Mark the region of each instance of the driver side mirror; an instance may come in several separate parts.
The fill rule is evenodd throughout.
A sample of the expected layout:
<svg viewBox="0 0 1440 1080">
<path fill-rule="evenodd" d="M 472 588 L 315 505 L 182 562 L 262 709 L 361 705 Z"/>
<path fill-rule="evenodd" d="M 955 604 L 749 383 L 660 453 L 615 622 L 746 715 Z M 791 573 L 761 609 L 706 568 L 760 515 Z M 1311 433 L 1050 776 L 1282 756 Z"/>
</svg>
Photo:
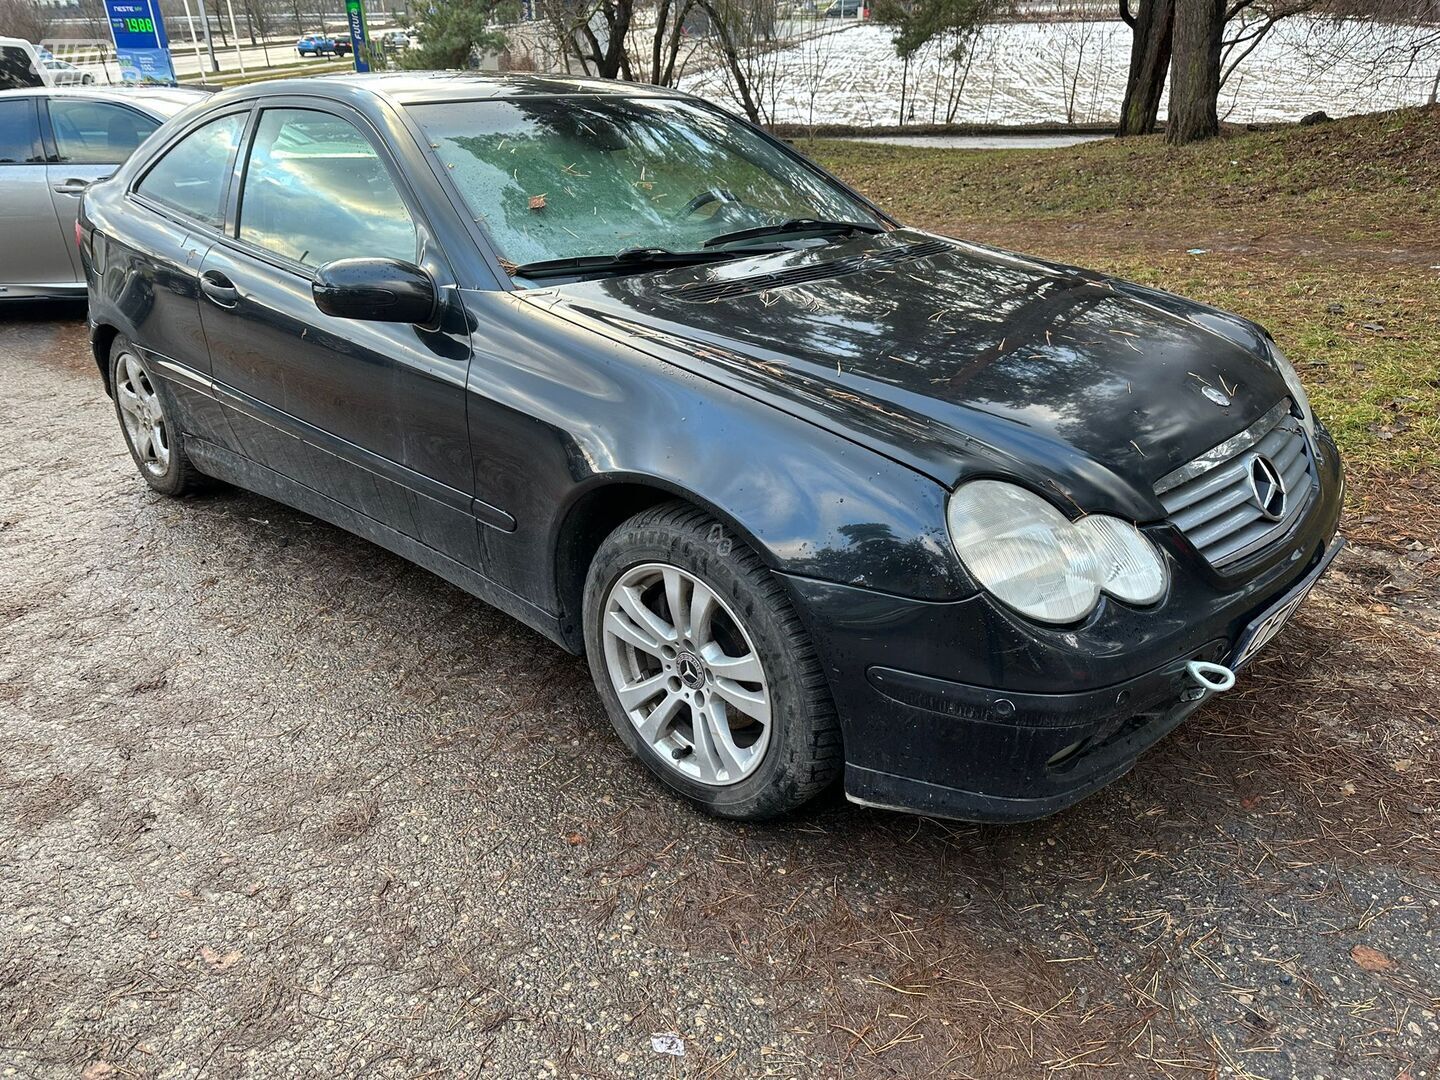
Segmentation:
<svg viewBox="0 0 1440 1080">
<path fill-rule="evenodd" d="M 424 270 L 412 264 L 385 258 L 350 258 L 328 262 L 317 269 L 311 293 L 318 309 L 327 315 L 347 319 L 426 325 L 434 320 L 437 307 L 437 291 L 434 281 Z"/>
</svg>

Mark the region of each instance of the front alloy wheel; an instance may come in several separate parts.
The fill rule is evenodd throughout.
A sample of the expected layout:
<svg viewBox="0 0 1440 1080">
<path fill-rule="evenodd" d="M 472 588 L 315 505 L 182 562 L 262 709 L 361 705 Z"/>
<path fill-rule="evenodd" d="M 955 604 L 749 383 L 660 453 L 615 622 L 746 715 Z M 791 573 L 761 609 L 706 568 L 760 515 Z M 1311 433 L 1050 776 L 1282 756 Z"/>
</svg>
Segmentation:
<svg viewBox="0 0 1440 1080">
<path fill-rule="evenodd" d="M 628 571 L 613 585 L 606 601 L 603 628 L 606 666 L 615 692 L 638 734 L 664 764 L 697 783 L 715 786 L 731 785 L 754 773 L 768 746 L 771 709 L 765 670 L 749 635 L 732 610 L 700 579 L 677 566 L 647 562 Z"/>
<path fill-rule="evenodd" d="M 757 554 L 727 527 L 690 504 L 675 502 L 651 507 L 623 523 L 601 543 L 589 567 L 583 601 L 585 647 L 596 686 L 620 740 L 666 785 L 710 813 L 734 818 L 763 820 L 799 806 L 830 786 L 844 766 L 840 731 L 824 672 L 785 588 Z"/>
</svg>

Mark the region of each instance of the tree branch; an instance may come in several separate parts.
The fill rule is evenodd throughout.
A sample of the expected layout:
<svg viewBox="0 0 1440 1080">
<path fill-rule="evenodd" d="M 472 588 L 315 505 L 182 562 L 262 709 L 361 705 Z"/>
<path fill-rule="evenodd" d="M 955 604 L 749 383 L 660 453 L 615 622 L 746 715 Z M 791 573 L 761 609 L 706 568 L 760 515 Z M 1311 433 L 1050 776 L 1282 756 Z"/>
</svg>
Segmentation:
<svg viewBox="0 0 1440 1080">
<path fill-rule="evenodd" d="M 1219 86 L 1223 88 L 1240 63 L 1254 50 L 1279 20 L 1279 16 L 1272 16 L 1254 36 L 1249 45 L 1225 67 L 1221 75 Z"/>
</svg>

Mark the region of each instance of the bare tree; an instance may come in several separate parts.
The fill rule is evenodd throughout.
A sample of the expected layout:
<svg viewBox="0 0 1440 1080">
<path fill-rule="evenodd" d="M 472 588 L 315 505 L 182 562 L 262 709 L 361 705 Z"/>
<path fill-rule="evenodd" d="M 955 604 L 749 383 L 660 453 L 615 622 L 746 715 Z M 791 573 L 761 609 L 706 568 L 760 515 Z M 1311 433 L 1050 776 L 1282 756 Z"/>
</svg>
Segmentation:
<svg viewBox="0 0 1440 1080">
<path fill-rule="evenodd" d="M 590 71 L 602 78 L 632 78 L 626 41 L 635 12 L 632 0 L 599 0 L 581 9 L 583 17 L 575 23 L 574 31 L 580 57 Z"/>
<path fill-rule="evenodd" d="M 1171 55 L 1175 0 L 1120 0 L 1119 11 L 1121 18 L 1133 31 L 1129 71 L 1117 135 L 1124 136 L 1151 134 L 1157 127 L 1159 105 L 1164 91 Z"/>
<path fill-rule="evenodd" d="M 0 0 L 0 36 L 17 37 L 36 43 L 40 42 L 49 36 L 52 23 L 52 9 L 29 0 Z"/>
<path fill-rule="evenodd" d="M 816 102 L 830 75 L 836 56 L 836 42 L 838 34 L 822 26 L 820 19 L 811 17 L 806 26 L 802 23 L 799 33 L 799 41 L 795 49 L 797 59 L 798 79 L 807 99 L 807 124 L 812 140 L 814 136 Z"/>
<path fill-rule="evenodd" d="M 1408 79 L 1419 73 L 1434 73 L 1429 79 L 1428 103 L 1440 104 L 1440 0 L 1335 0 L 1327 6 L 1327 19 L 1312 26 L 1301 46 L 1302 53 L 1316 68 L 1332 73 L 1346 66 L 1357 72 L 1357 81 L 1382 72 L 1395 79 Z"/>
<path fill-rule="evenodd" d="M 677 84 L 681 65 L 677 66 L 682 45 L 685 41 L 686 22 L 695 6 L 695 0 L 658 0 L 655 12 L 655 20 L 651 35 L 650 60 L 648 82 L 663 86 L 673 86 Z"/>
<path fill-rule="evenodd" d="M 901 124 L 907 119 L 906 102 L 911 62 L 921 52 L 937 42 L 950 45 L 952 58 L 960 59 L 977 29 L 993 16 L 1003 5 L 998 0 L 879 0 L 873 9 L 873 18 L 893 31 L 893 42 L 896 53 L 903 61 L 900 113 Z"/>
<path fill-rule="evenodd" d="M 1325 0 L 1229 0 L 1226 31 L 1222 43 L 1221 73 L 1219 85 L 1223 87 L 1241 64 L 1261 43 L 1282 19 L 1315 11 L 1321 7 Z"/>
<path fill-rule="evenodd" d="M 1218 103 L 1220 67 L 1225 21 L 1224 0 L 1177 0 L 1171 66 L 1171 91 L 1166 141 L 1179 145 L 1213 137 L 1219 134 Z"/>
<path fill-rule="evenodd" d="M 946 95 L 945 124 L 953 124 L 963 97 L 964 90 L 969 78 L 975 56 L 979 50 L 984 33 L 984 24 L 978 24 L 969 29 L 955 34 L 949 48 L 950 74 Z"/>
<path fill-rule="evenodd" d="M 696 0 L 658 0 L 653 8 L 636 4 L 633 0 L 548 0 L 543 9 L 542 22 L 548 38 L 541 51 L 555 53 L 566 71 L 578 70 L 597 77 L 635 79 L 662 85 L 675 85 L 683 65 L 680 52 L 686 43 L 685 24 L 696 5 Z"/>
<path fill-rule="evenodd" d="M 778 90 L 780 39 L 777 23 L 777 9 L 770 0 L 696 0 L 697 5 L 709 17 L 716 44 L 727 73 L 727 86 L 735 101 L 752 123 L 765 125 L 771 119 Z"/>
<path fill-rule="evenodd" d="M 1097 32 L 1097 24 L 1087 17 L 1084 0 L 1079 0 L 1057 8 L 1058 20 L 1055 24 L 1055 33 L 1061 44 L 1059 73 L 1066 123 L 1073 124 L 1077 123 L 1079 85 L 1086 58 Z"/>
</svg>

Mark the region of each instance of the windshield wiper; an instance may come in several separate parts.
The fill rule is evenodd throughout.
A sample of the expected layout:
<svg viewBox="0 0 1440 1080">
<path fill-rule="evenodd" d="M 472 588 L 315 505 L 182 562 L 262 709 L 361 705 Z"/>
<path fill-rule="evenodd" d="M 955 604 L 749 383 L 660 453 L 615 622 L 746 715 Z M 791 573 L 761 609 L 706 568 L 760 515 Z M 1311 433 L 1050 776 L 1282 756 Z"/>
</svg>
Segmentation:
<svg viewBox="0 0 1440 1080">
<path fill-rule="evenodd" d="M 706 240 L 702 246 L 707 249 L 726 244 L 775 235 L 794 233 L 858 233 L 875 234 L 883 231 L 881 226 L 859 222 L 808 218 L 792 218 L 780 223 L 723 233 Z"/>
<path fill-rule="evenodd" d="M 511 273 L 515 276 L 533 278 L 591 273 L 640 271 L 721 261 L 736 258 L 741 253 L 702 250 L 677 252 L 657 247 L 626 248 L 612 255 L 578 256 L 531 262 L 516 266 Z"/>
</svg>

